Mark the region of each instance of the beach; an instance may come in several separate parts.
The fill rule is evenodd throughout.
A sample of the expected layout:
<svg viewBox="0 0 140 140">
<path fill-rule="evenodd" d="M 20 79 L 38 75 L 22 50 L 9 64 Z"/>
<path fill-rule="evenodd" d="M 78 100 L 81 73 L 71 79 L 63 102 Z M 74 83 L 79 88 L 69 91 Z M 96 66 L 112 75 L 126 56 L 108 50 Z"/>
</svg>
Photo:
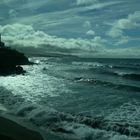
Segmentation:
<svg viewBox="0 0 140 140">
<path fill-rule="evenodd" d="M 43 140 L 42 136 L 36 131 L 35 130 L 31 130 L 11 120 L 3 117 L 0 117 L 0 139 L 3 140 Z"/>
</svg>

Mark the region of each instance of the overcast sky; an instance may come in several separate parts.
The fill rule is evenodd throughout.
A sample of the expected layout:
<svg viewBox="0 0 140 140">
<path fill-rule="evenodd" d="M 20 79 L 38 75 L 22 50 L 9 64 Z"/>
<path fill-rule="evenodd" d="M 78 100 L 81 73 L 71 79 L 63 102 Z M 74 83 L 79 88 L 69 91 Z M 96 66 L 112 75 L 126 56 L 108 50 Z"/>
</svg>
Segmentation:
<svg viewBox="0 0 140 140">
<path fill-rule="evenodd" d="M 0 31 L 2 34 L 4 39 L 8 45 L 16 45 L 20 47 L 35 47 L 37 48 L 42 47 L 52 51 L 67 53 L 73 53 L 79 55 L 83 55 L 93 57 L 140 57 L 140 0 L 0 0 Z"/>
</svg>

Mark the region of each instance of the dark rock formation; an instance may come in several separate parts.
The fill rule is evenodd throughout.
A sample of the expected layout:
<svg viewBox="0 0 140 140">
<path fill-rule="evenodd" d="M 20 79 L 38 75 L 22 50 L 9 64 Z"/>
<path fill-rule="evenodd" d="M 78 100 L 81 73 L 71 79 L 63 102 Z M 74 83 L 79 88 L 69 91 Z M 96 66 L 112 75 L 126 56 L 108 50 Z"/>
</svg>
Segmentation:
<svg viewBox="0 0 140 140">
<path fill-rule="evenodd" d="M 3 48 L 0 47 L 0 67 L 7 67 L 11 66 L 24 65 L 29 64 L 28 58 L 25 56 L 24 55 L 24 54 L 17 51 L 13 49 L 7 47 Z"/>
<path fill-rule="evenodd" d="M 0 66 L 0 75 L 4 76 L 14 74 L 24 74 L 26 71 L 20 66 L 5 66 L 7 67 Z"/>
<path fill-rule="evenodd" d="M 18 52 L 18 51 L 5 46 L 6 45 L 2 42 L 1 41 L 1 35 L 0 38 L 0 75 L 18 74 L 24 73 L 25 72 L 21 66 L 19 65 L 25 65 L 30 64 L 30 63 L 27 57 L 22 53 Z"/>
</svg>

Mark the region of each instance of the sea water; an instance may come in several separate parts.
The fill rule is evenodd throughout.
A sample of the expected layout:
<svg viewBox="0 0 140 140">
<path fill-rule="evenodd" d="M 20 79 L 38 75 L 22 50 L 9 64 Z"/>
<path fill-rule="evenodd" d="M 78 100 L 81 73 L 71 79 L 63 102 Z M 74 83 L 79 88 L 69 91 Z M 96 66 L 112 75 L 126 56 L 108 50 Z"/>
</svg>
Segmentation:
<svg viewBox="0 0 140 140">
<path fill-rule="evenodd" d="M 28 72 L 23 75 L 13 75 L 4 77 L 0 76 L 0 110 L 3 112 L 12 114 L 16 117 L 28 122 L 47 133 L 49 131 L 63 139 L 92 140 L 140 140 L 140 59 L 108 59 L 102 58 L 98 59 L 92 58 L 81 58 L 69 56 L 60 56 L 58 57 L 37 57 L 29 58 L 36 64 L 28 66 L 24 66 L 24 69 Z M 53 138 L 49 139 L 53 140 Z"/>
</svg>

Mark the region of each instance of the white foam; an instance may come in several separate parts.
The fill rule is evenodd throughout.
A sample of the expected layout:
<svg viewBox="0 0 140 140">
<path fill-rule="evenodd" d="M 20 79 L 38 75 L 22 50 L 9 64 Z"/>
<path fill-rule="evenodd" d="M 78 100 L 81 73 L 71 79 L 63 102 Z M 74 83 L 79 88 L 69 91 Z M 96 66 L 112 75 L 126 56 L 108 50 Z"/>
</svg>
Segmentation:
<svg viewBox="0 0 140 140">
<path fill-rule="evenodd" d="M 118 108 L 113 111 L 112 112 L 111 114 L 106 117 L 108 120 L 122 122 L 122 121 L 125 122 L 129 123 L 140 124 L 140 118 L 139 120 L 140 116 L 140 103 L 134 100 L 131 102 L 130 102 L 122 104 L 123 105 L 119 107 L 121 108 Z"/>
<path fill-rule="evenodd" d="M 85 125 L 76 123 L 72 122 L 74 123 L 63 122 L 59 124 L 61 128 L 62 128 L 68 132 L 72 133 L 71 134 L 67 134 L 70 136 L 66 136 L 70 138 L 72 134 L 77 140 L 139 140 L 139 139 L 123 135 L 117 133 L 112 131 L 111 133 L 111 131 L 107 131 L 98 129 L 94 129 Z"/>
<path fill-rule="evenodd" d="M 6 107 L 4 105 L 0 104 L 0 111 L 8 111 Z"/>
<path fill-rule="evenodd" d="M 27 72 L 25 76 L 24 75 L 10 76 L 5 77 L 1 77 L 0 81 L 0 85 L 7 88 L 8 90 L 12 91 L 12 94 L 22 96 L 26 101 L 37 102 L 41 100 L 43 98 L 48 96 L 51 97 L 57 96 L 62 92 L 66 92 L 64 93 L 70 92 L 69 89 L 66 88 L 63 79 L 59 79 L 56 77 L 41 73 L 44 66 L 47 67 L 45 68 L 50 67 L 45 64 L 45 65 L 40 64 L 42 65 L 24 66 L 24 68 Z M 40 61 L 42 60 L 37 59 Z"/>
<path fill-rule="evenodd" d="M 82 66 L 86 68 L 91 68 L 104 67 L 104 65 L 100 63 L 96 62 L 72 62 L 72 64 L 76 66 L 80 66 L 81 67 Z"/>
</svg>

